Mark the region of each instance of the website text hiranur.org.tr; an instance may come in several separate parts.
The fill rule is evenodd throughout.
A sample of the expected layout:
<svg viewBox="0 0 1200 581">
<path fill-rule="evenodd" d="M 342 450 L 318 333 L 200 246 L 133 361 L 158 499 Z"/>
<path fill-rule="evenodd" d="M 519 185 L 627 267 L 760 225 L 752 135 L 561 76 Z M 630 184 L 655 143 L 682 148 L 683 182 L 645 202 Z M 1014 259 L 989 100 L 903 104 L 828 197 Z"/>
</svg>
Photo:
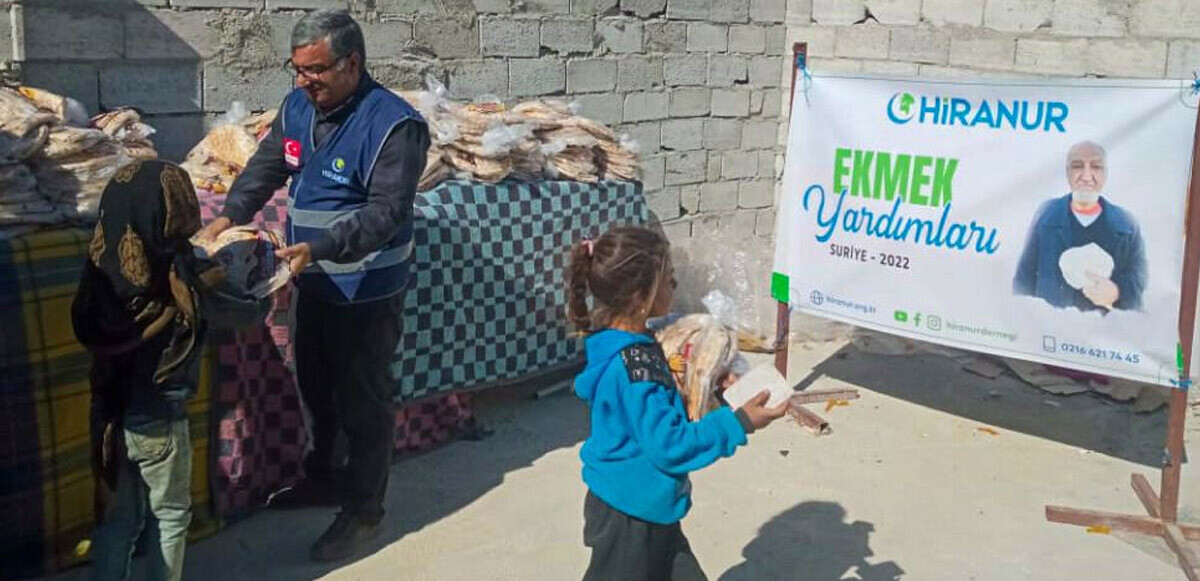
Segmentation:
<svg viewBox="0 0 1200 581">
<path fill-rule="evenodd" d="M 947 322 L 945 326 L 947 330 L 962 333 L 992 338 L 1001 338 L 1010 341 L 1015 341 L 1018 336 L 1014 333 L 993 330 L 982 326 L 971 325 L 952 322 Z"/>
</svg>

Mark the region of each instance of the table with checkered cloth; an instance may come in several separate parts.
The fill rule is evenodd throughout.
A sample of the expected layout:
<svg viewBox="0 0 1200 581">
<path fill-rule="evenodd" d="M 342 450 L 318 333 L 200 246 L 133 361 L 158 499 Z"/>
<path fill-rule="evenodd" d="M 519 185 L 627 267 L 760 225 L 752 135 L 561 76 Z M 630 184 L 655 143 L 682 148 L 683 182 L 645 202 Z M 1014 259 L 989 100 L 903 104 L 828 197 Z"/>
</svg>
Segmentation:
<svg viewBox="0 0 1200 581">
<path fill-rule="evenodd" d="M 414 279 L 407 296 L 403 340 L 392 368 L 398 380 L 397 401 L 412 401 L 443 393 L 484 388 L 578 361 L 579 346 L 565 320 L 565 287 L 562 279 L 569 248 L 586 235 L 595 236 L 613 226 L 646 224 L 649 214 L 638 182 L 603 182 L 592 185 L 576 182 L 554 182 L 483 184 L 471 182 L 447 182 L 418 196 L 416 210 Z"/>
<path fill-rule="evenodd" d="M 0 241 L 0 580 L 43 576 L 82 561 L 85 557 L 74 552 L 79 542 L 90 537 L 93 521 L 93 494 L 88 427 L 90 411 L 89 354 L 75 340 L 70 319 L 70 307 L 87 254 L 91 229 L 58 229 L 25 234 Z M 188 406 L 194 453 L 192 490 L 193 506 L 192 537 L 212 533 L 217 523 L 211 510 L 208 474 L 209 460 L 208 373 L 203 371 L 198 395 Z"/>
</svg>

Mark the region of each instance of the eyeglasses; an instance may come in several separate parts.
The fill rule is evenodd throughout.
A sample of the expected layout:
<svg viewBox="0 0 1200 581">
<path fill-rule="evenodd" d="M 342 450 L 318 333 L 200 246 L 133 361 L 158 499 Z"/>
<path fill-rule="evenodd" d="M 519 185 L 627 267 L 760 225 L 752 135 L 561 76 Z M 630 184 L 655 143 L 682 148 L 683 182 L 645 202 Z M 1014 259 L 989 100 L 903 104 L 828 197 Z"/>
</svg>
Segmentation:
<svg viewBox="0 0 1200 581">
<path fill-rule="evenodd" d="M 327 65 L 297 66 L 291 58 L 287 59 L 284 64 L 285 69 L 290 70 L 296 77 L 304 77 L 310 79 L 316 79 L 330 70 L 335 69 L 341 69 L 346 57 L 342 57 Z"/>
</svg>

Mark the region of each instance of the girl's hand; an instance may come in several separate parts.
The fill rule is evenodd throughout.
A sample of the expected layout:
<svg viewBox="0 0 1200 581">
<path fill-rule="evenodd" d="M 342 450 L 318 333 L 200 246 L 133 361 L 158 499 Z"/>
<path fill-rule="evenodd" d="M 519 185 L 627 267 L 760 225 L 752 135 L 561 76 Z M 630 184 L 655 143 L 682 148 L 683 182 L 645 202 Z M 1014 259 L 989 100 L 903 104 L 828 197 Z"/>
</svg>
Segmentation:
<svg viewBox="0 0 1200 581">
<path fill-rule="evenodd" d="M 767 408 L 766 404 L 770 397 L 770 391 L 764 390 L 745 403 L 738 411 L 743 414 L 756 430 L 763 428 L 787 413 L 789 402 L 785 401 L 772 408 Z"/>
</svg>

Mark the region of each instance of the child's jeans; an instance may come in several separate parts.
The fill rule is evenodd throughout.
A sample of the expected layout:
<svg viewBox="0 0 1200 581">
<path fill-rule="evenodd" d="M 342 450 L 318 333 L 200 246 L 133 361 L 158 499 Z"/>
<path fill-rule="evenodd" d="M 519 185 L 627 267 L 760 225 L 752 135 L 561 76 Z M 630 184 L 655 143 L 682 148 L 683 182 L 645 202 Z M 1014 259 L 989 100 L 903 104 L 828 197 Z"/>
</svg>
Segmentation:
<svg viewBox="0 0 1200 581">
<path fill-rule="evenodd" d="M 104 518 L 94 531 L 91 581 L 124 581 L 129 577 L 131 558 L 139 536 L 144 533 L 146 581 L 177 581 L 181 579 L 187 531 L 191 520 L 190 491 L 192 452 L 187 418 L 173 420 L 155 420 L 141 425 L 125 426 L 124 435 L 127 451 L 127 460 L 122 462 L 115 496 Z"/>
<path fill-rule="evenodd" d="M 708 581 L 678 523 L 667 525 L 648 522 L 622 513 L 589 492 L 585 500 L 584 515 L 584 543 L 592 549 L 591 559 L 583 581 Z"/>
</svg>

